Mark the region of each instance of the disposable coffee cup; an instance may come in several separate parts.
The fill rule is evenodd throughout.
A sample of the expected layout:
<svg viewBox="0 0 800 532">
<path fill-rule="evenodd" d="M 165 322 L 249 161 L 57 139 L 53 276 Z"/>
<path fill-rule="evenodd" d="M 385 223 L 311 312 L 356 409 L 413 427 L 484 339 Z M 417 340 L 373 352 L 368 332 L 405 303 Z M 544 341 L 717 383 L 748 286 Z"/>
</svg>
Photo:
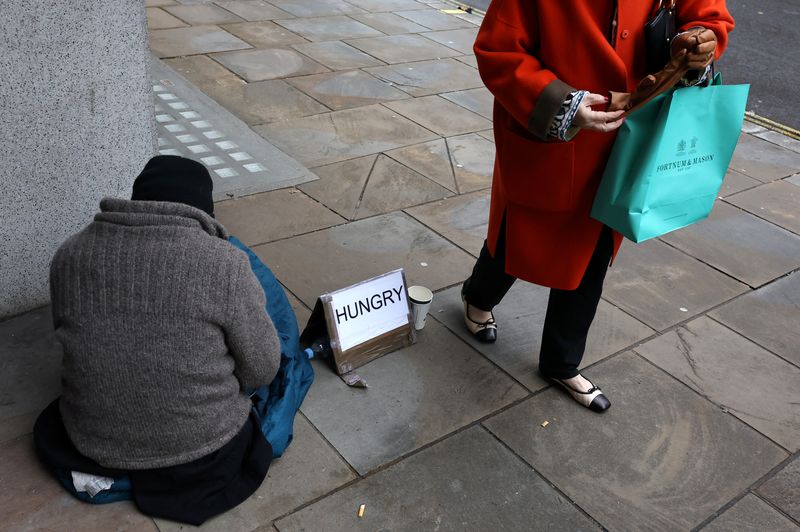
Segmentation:
<svg viewBox="0 0 800 532">
<path fill-rule="evenodd" d="M 433 293 L 428 288 L 421 286 L 412 286 L 408 288 L 408 297 L 411 304 L 415 330 L 422 330 L 425 324 L 425 320 L 432 302 Z"/>
</svg>

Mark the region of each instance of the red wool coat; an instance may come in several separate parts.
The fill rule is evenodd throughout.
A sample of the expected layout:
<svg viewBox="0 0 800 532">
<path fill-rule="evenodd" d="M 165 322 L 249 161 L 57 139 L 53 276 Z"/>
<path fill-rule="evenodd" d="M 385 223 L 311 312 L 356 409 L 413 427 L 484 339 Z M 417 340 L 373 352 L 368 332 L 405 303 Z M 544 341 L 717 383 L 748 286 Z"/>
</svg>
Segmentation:
<svg viewBox="0 0 800 532">
<path fill-rule="evenodd" d="M 537 284 L 563 289 L 577 289 L 597 242 L 602 225 L 589 217 L 592 202 L 616 134 L 582 130 L 571 142 L 545 141 L 548 126 L 568 94 L 575 90 L 586 90 L 604 95 L 611 91 L 630 92 L 646 73 L 643 28 L 655 11 L 656 0 L 619 0 L 616 46 L 609 43 L 615 0 L 492 0 L 474 45 L 480 76 L 495 98 L 494 119 L 496 154 L 488 235 L 489 250 L 494 254 L 502 221 L 506 217 L 506 271 L 512 275 Z M 723 0 L 676 0 L 679 31 L 699 25 L 713 30 L 717 37 L 717 57 L 724 50 L 733 22 Z M 615 255 L 623 237 L 614 232 Z"/>
</svg>

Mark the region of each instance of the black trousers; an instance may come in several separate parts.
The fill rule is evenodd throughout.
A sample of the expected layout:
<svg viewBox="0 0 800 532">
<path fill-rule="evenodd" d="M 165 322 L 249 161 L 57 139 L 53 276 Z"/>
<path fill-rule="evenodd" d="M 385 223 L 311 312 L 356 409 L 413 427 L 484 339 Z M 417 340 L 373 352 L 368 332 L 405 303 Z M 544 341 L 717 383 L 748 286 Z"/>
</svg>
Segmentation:
<svg viewBox="0 0 800 532">
<path fill-rule="evenodd" d="M 602 293 L 603 283 L 613 252 L 612 230 L 604 226 L 586 271 L 577 290 L 550 289 L 539 357 L 539 369 L 542 374 L 549 377 L 564 379 L 576 376 L 585 350 L 587 336 Z M 464 294 L 468 304 L 485 311 L 490 311 L 501 301 L 516 279 L 505 272 L 505 222 L 503 222 L 494 258 L 490 253 L 485 242 L 471 276 L 465 283 Z"/>
</svg>

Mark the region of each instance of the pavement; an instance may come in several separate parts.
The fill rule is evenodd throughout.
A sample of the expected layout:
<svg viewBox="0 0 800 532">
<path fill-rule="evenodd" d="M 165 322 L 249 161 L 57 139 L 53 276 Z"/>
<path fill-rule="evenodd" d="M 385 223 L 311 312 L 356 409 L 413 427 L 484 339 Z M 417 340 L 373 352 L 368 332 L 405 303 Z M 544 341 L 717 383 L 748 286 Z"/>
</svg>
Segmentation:
<svg viewBox="0 0 800 532">
<path fill-rule="evenodd" d="M 211 167 L 218 186 L 233 174 L 252 172 L 255 178 L 228 186 L 225 198 L 216 205 L 218 219 L 270 265 L 288 292 L 302 326 L 319 295 L 403 266 L 410 284 L 422 284 L 436 291 L 429 320 L 415 345 L 384 356 L 357 370 L 371 387 L 352 390 L 324 366 L 316 364 L 316 379 L 295 423 L 295 439 L 284 456 L 274 461 L 267 480 L 245 503 L 201 527 L 208 530 L 800 530 L 800 142 L 747 121 L 718 201 L 709 220 L 643 244 L 626 243 L 609 273 L 584 362 L 586 376 L 599 383 L 613 407 L 604 416 L 580 407 L 535 372 L 547 290 L 518 281 L 498 309 L 499 341 L 493 345 L 479 345 L 466 335 L 461 322 L 459 283 L 468 275 L 485 235 L 493 154 L 491 100 L 476 71 L 471 47 L 481 17 L 443 12 L 454 7 L 414 0 L 147 1 L 151 48 L 160 73 L 154 83 L 176 74 L 205 95 L 217 129 L 183 122 L 188 134 L 216 142 L 207 132 L 220 130 L 228 142 L 247 136 L 247 151 L 228 144 L 216 146 Z M 32 451 L 31 426 L 38 412 L 59 393 L 60 352 L 46 307 L 0 322 L 0 526 L 3 530 L 177 530 L 189 527 L 139 514 L 131 503 L 87 506 L 70 497 L 42 470 Z M 234 166 L 250 157 L 270 169 L 273 152 L 286 172 L 276 182 L 259 166 Z M 162 150 L 185 148 L 159 121 Z M 170 114 L 164 99 L 156 95 L 157 114 Z"/>
</svg>

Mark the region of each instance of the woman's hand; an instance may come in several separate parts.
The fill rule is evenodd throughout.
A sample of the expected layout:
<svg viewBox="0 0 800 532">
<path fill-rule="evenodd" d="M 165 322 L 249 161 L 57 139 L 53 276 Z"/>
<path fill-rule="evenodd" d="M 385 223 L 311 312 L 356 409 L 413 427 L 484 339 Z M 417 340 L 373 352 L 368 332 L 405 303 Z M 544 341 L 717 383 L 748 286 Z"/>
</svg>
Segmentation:
<svg viewBox="0 0 800 532">
<path fill-rule="evenodd" d="M 689 69 L 702 70 L 713 60 L 717 42 L 715 33 L 709 29 L 701 27 L 695 27 L 676 35 L 671 44 L 671 49 L 672 57 L 676 57 L 681 50 L 686 50 Z"/>
<path fill-rule="evenodd" d="M 572 124 L 584 129 L 602 132 L 610 132 L 620 127 L 625 119 L 621 117 L 625 110 L 614 111 L 610 112 L 593 110 L 591 106 L 598 105 L 607 105 L 608 99 L 604 96 L 594 93 L 590 93 L 583 98 Z"/>
</svg>

